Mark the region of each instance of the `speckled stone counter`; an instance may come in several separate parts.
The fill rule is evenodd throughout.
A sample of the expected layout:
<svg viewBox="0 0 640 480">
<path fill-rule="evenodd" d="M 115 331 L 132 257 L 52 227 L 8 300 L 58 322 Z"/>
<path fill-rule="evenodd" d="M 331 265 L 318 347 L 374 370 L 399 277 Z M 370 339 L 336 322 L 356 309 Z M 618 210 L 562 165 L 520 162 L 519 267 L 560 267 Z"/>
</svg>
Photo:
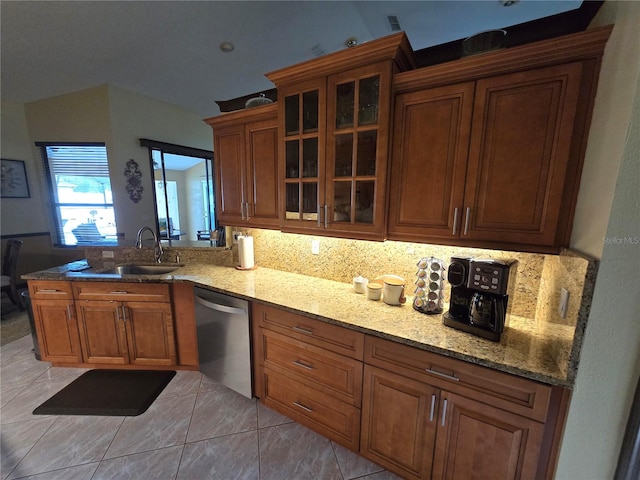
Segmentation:
<svg viewBox="0 0 640 480">
<path fill-rule="evenodd" d="M 444 326 L 440 315 L 426 315 L 413 310 L 410 296 L 404 306 L 390 306 L 381 301 L 369 301 L 365 295 L 355 293 L 350 284 L 260 267 L 250 271 L 241 271 L 232 267 L 195 263 L 186 265 L 169 274 L 145 276 L 101 274 L 99 270 L 72 271 L 84 268 L 80 261 L 63 266 L 23 276 L 24 279 L 90 281 L 186 282 L 243 298 L 268 304 L 321 320 L 419 348 L 553 385 L 572 386 L 573 375 L 567 375 L 568 366 L 556 364 L 553 351 L 572 345 L 575 329 L 569 326 L 540 324 L 531 320 L 512 315 L 500 342 L 496 343 Z"/>
</svg>

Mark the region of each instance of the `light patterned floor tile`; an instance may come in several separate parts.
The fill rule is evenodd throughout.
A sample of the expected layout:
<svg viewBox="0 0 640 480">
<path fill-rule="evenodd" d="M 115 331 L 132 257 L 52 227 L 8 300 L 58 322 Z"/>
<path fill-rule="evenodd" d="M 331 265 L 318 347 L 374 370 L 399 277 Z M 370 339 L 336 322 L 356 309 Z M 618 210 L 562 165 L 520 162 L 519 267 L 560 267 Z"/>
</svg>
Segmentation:
<svg viewBox="0 0 640 480">
<path fill-rule="evenodd" d="M 259 480 L 258 435 L 256 430 L 223 437 L 186 444 L 178 475 L 177 480 Z"/>
<path fill-rule="evenodd" d="M 95 474 L 91 480 L 117 480 L 132 479 L 175 480 L 183 450 L 183 445 L 171 447 L 105 460 L 101 462 Z"/>
<path fill-rule="evenodd" d="M 284 479 L 309 480 L 343 480 L 337 461 L 329 440 L 296 423 L 289 424 L 271 427 L 259 430 L 261 476 L 261 480 L 280 480 Z"/>
<path fill-rule="evenodd" d="M 227 389 L 199 393 L 187 439 L 190 442 L 212 438 L 257 429 L 257 409 L 255 399 L 249 399 L 233 391 Z"/>
</svg>

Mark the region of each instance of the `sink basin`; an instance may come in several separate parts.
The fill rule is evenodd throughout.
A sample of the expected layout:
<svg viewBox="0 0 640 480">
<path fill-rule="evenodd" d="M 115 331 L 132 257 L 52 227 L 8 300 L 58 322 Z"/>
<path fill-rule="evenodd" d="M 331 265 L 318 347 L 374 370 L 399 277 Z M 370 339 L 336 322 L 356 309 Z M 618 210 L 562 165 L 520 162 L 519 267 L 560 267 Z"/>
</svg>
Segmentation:
<svg viewBox="0 0 640 480">
<path fill-rule="evenodd" d="M 184 265 L 148 265 L 128 264 L 124 264 L 102 272 L 106 274 L 135 275 L 158 275 L 171 273 Z"/>
</svg>

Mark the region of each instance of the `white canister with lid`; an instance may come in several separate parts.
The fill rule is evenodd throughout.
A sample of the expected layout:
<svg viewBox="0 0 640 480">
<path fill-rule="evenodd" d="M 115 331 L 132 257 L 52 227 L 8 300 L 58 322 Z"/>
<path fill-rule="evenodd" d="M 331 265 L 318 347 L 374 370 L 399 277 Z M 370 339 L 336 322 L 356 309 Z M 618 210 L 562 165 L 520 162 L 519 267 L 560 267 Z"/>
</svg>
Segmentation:
<svg viewBox="0 0 640 480">
<path fill-rule="evenodd" d="M 386 304 L 394 306 L 400 305 L 406 303 L 406 298 L 404 293 L 405 285 L 404 280 L 393 278 L 385 278 L 384 282 L 383 291 L 383 300 Z"/>
<path fill-rule="evenodd" d="M 353 283 L 354 291 L 357 293 L 361 294 L 365 293 L 368 282 L 368 280 L 362 276 L 358 276 L 353 278 Z"/>
</svg>

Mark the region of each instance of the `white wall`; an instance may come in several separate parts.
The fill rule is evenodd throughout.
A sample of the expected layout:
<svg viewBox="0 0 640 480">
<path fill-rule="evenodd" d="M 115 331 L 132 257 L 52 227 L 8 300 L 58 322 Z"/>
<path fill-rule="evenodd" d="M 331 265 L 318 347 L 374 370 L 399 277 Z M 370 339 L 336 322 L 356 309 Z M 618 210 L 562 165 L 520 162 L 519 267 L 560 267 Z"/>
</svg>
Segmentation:
<svg viewBox="0 0 640 480">
<path fill-rule="evenodd" d="M 30 193 L 30 198 L 26 199 L 3 198 L 0 202 L 1 235 L 47 232 L 49 228 L 46 218 L 42 194 L 41 177 L 37 168 L 27 130 L 27 121 L 23 104 L 2 100 L 1 105 L 1 138 L 0 142 L 2 158 L 24 161 Z M 24 214 L 29 211 L 29 215 Z"/>
<path fill-rule="evenodd" d="M 637 80 L 640 70 L 640 3 L 633 1 L 611 1 L 607 0 L 592 22 L 591 27 L 616 24 L 607 44 L 602 64 L 597 93 L 589 136 L 572 232 L 571 247 L 595 258 L 600 258 L 604 245 L 603 239 L 605 235 L 624 148 L 631 111 L 633 97 L 637 88 Z"/>
<path fill-rule="evenodd" d="M 139 139 L 144 138 L 213 151 L 213 134 L 210 126 L 205 123 L 200 116 L 183 108 L 138 95 L 125 90 L 109 86 L 109 110 L 113 142 L 110 154 L 110 163 L 114 177 L 121 178 L 123 182 L 116 182 L 112 179 L 116 209 L 120 214 L 118 218 L 118 230 L 125 233 L 126 239 L 135 239 L 135 234 L 142 225 L 153 226 L 155 206 L 153 202 L 153 176 L 150 165 L 148 149 L 139 145 Z M 142 199 L 137 203 L 132 202 L 126 191 L 123 172 L 128 159 L 133 159 L 137 162 L 142 173 L 143 189 Z"/>
<path fill-rule="evenodd" d="M 598 216 L 609 220 L 605 232 L 599 233 L 582 226 L 573 236 L 580 234 L 583 246 L 603 251 L 575 386 L 560 455 L 556 479 L 604 480 L 613 478 L 631 404 L 640 371 L 640 282 L 638 278 L 640 267 L 640 84 L 637 65 L 640 58 L 640 2 L 606 2 L 603 7 L 604 16 L 616 25 L 605 54 L 599 92 L 589 142 L 590 168 L 592 175 L 602 175 L 603 183 L 609 183 L 614 176 L 615 192 L 608 193 L 611 189 L 597 183 L 597 176 L 588 179 L 580 188 L 583 200 L 582 208 L 593 208 L 592 220 L 598 224 Z M 608 81 L 621 75 L 631 76 L 623 80 Z M 624 91 L 615 90 L 625 84 Z"/>
<path fill-rule="evenodd" d="M 7 112 L 3 101 L 2 131 L 4 144 L 5 128 L 15 124 L 18 131 L 21 125 L 23 134 L 14 137 L 20 139 L 14 141 L 22 155 L 27 156 L 35 178 L 39 178 L 40 174 L 36 172 L 39 155 L 32 142 L 43 141 L 105 142 L 107 148 L 118 232 L 124 234 L 124 240 L 134 240 L 137 230 L 144 225 L 153 225 L 155 206 L 153 200 L 153 179 L 150 167 L 148 149 L 139 145 L 139 138 L 145 138 L 209 150 L 213 150 L 213 137 L 211 128 L 196 114 L 179 107 L 113 87 L 104 85 L 72 93 L 25 104 L 23 114 L 20 105 L 8 105 Z M 137 203 L 132 201 L 126 189 L 125 167 L 130 158 L 137 162 L 142 173 L 143 191 L 141 200 Z M 25 233 L 25 215 L 8 214 L 3 220 L 3 229 Z M 43 212 L 48 208 L 44 196 L 35 201 L 34 211 Z M 47 231 L 49 227 L 46 223 L 46 217 L 41 218 L 38 229 Z M 43 186 L 39 185 L 38 191 L 45 192 Z M 6 135 L 11 134 L 11 129 L 7 128 Z M 3 218 L 6 204 L 3 202 Z"/>
</svg>

